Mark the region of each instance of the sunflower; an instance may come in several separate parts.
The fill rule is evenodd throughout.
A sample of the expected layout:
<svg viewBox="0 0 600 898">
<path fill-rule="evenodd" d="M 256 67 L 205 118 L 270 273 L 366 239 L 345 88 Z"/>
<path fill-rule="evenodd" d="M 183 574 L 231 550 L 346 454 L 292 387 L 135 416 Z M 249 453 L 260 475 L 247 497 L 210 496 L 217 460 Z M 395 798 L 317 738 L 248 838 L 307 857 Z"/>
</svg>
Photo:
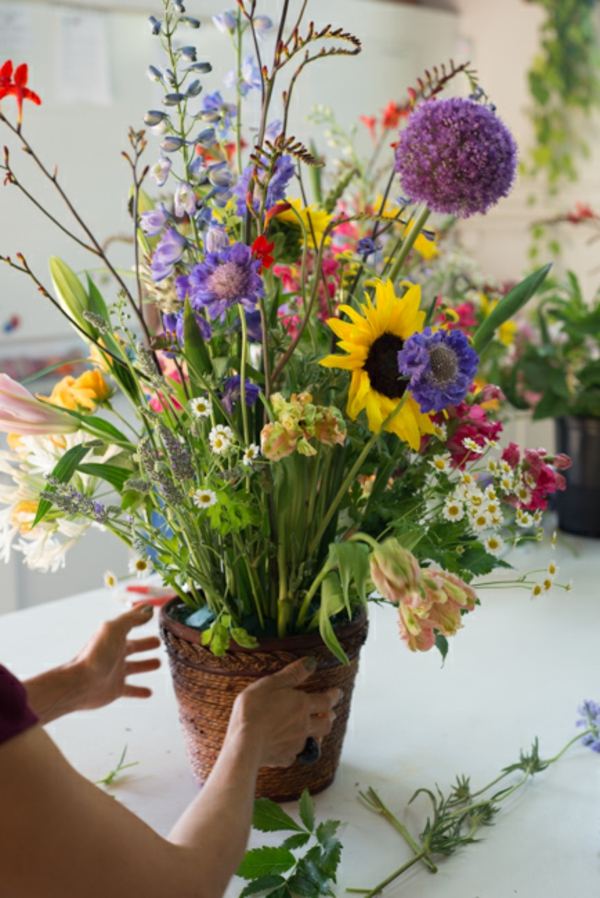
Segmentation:
<svg viewBox="0 0 600 898">
<path fill-rule="evenodd" d="M 367 296 L 365 303 L 360 305 L 360 312 L 345 304 L 338 308 L 350 318 L 350 323 L 333 317 L 326 322 L 339 339 L 338 346 L 348 355 L 330 355 L 321 360 L 322 366 L 352 371 L 352 377 L 348 396 L 347 413 L 352 420 L 356 419 L 362 410 L 366 410 L 370 431 L 379 433 L 385 420 L 393 411 L 406 392 L 407 397 L 400 410 L 385 426 L 386 430 L 394 433 L 414 450 L 418 452 L 423 434 L 432 434 L 434 429 L 430 416 L 422 413 L 417 402 L 407 390 L 407 380 L 400 374 L 397 357 L 405 342 L 412 334 L 423 329 L 426 314 L 420 310 L 420 286 L 411 284 L 402 298 L 396 296 L 391 281 L 374 280 L 375 293 L 374 301 Z"/>
</svg>

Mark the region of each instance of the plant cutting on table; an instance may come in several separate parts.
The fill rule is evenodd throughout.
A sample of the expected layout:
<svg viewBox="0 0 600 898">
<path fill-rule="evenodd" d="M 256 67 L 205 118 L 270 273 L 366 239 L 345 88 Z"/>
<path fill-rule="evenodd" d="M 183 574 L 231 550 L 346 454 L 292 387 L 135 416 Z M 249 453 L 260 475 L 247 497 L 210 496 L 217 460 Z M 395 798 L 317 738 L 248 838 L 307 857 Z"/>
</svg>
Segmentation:
<svg viewBox="0 0 600 898">
<path fill-rule="evenodd" d="M 507 294 L 471 337 L 434 320 L 434 308 L 404 273 L 414 250 L 435 235 L 423 230 L 432 212 L 463 217 L 484 213 L 511 190 L 516 164 L 516 144 L 466 65 L 435 68 L 410 89 L 397 117 L 395 146 L 376 145 L 382 199 L 344 193 L 352 179 L 332 165 L 333 181 L 327 185 L 327 160 L 290 131 L 290 109 L 297 81 L 308 66 L 360 53 L 360 40 L 340 27 L 306 22 L 307 2 L 293 13 L 287 0 L 274 24 L 250 1 L 213 18 L 233 44 L 234 68 L 226 80 L 234 99 L 202 89 L 211 67 L 188 41 L 200 23 L 177 0 L 163 0 L 164 14 L 149 21 L 165 59 L 148 69 L 162 100 L 144 119 L 159 136 L 159 160 L 145 163 L 148 136 L 133 129 L 125 159 L 132 173 L 130 212 L 134 247 L 131 273 L 116 268 L 60 181 L 29 142 L 20 116 L 28 68 L 4 65 L 0 95 L 20 102 L 16 125 L 3 109 L 0 122 L 62 199 L 65 215 L 59 218 L 30 193 L 8 147 L 4 153 L 4 180 L 83 248 L 112 279 L 111 294 L 55 257 L 50 263 L 52 286 L 47 286 L 22 253 L 1 258 L 26 276 L 80 334 L 90 353 L 90 370 L 57 383 L 50 396 L 37 396 L 0 374 L 0 427 L 9 433 L 9 449 L 2 454 L 5 557 L 15 548 L 33 568 L 57 569 L 68 549 L 91 525 L 106 528 L 134 550 L 133 571 L 155 570 L 177 597 L 161 618 L 194 767 L 202 780 L 215 760 L 236 691 L 298 655 L 315 654 L 320 665 L 308 688 L 342 687 L 345 695 L 318 764 L 263 774 L 259 792 L 287 798 L 331 783 L 341 748 L 372 586 L 397 612 L 401 636 L 412 651 L 447 650 L 448 642 L 479 602 L 472 580 L 501 566 L 508 547 L 538 537 L 547 497 L 565 485 L 552 457 L 540 450 L 521 459 L 497 446 L 501 427 L 487 405 L 497 390 L 475 387 L 479 359 L 497 331 L 541 286 L 548 268 L 537 270 Z M 468 99 L 440 95 L 458 76 L 468 77 L 472 91 Z M 244 101 L 260 96 L 258 120 Z M 130 408 L 123 416 L 114 403 L 117 391 Z M 314 197 L 308 198 L 305 174 L 313 172 Z M 157 185 L 154 200 L 146 191 L 150 179 Z"/>
</svg>

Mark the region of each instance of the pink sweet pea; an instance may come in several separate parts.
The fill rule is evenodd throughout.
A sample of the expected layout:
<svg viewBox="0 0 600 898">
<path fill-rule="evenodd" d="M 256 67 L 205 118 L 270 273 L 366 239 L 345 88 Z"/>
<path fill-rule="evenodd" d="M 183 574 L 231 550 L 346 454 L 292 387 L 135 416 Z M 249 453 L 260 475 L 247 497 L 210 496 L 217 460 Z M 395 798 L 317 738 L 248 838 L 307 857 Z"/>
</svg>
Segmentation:
<svg viewBox="0 0 600 898">
<path fill-rule="evenodd" d="M 79 425 L 76 419 L 53 406 L 37 399 L 24 387 L 6 374 L 0 374 L 0 431 L 22 435 L 53 434 L 73 432 L 79 429 Z"/>
</svg>

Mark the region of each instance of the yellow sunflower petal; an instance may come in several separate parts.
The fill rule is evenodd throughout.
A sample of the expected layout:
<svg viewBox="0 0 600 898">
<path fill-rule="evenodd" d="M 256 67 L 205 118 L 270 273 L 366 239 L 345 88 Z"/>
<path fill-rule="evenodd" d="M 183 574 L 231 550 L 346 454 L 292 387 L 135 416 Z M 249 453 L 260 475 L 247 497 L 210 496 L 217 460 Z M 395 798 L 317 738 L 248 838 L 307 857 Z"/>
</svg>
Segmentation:
<svg viewBox="0 0 600 898">
<path fill-rule="evenodd" d="M 347 413 L 352 420 L 356 419 L 361 411 L 365 408 L 366 402 L 366 397 L 371 389 L 368 375 L 363 369 L 356 369 L 352 374 L 351 382 L 348 395 L 347 408 Z"/>
<path fill-rule="evenodd" d="M 329 355 L 320 360 L 319 364 L 325 367 L 334 368 L 339 368 L 345 370 L 353 370 L 362 366 L 364 359 L 358 356 Z"/>
</svg>

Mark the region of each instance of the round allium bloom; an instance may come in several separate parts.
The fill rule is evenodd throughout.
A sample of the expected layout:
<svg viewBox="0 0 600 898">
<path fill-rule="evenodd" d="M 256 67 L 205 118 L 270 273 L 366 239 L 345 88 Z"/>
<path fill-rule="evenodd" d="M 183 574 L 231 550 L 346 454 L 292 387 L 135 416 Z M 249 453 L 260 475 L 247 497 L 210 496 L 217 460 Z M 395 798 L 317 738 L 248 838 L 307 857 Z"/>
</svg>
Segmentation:
<svg viewBox="0 0 600 898">
<path fill-rule="evenodd" d="M 189 294 L 192 306 L 197 309 L 204 307 L 211 319 L 222 318 L 227 310 L 232 306 L 239 303 L 247 310 L 252 311 L 264 293 L 264 285 L 259 273 L 262 261 L 253 257 L 251 248 L 243 243 L 236 243 L 216 253 L 207 253 L 204 261 L 193 268 L 189 276 L 188 283 Z"/>
<path fill-rule="evenodd" d="M 489 107 L 464 98 L 452 98 L 444 100 L 435 99 L 422 103 L 412 114 L 405 129 L 401 133 L 395 151 L 395 167 L 400 176 L 403 190 L 413 202 L 423 202 L 433 211 L 466 218 L 476 213 L 484 213 L 502 197 L 507 196 L 512 186 L 516 172 L 517 152 L 515 141 L 508 129 Z"/>
<path fill-rule="evenodd" d="M 465 335 L 459 330 L 441 330 L 434 332 L 428 327 L 421 333 L 413 334 L 398 353 L 398 366 L 400 373 L 409 379 L 409 389 L 423 412 L 441 411 L 449 406 L 456 406 L 464 399 L 470 388 L 478 366 L 478 355 L 471 347 Z"/>
</svg>

